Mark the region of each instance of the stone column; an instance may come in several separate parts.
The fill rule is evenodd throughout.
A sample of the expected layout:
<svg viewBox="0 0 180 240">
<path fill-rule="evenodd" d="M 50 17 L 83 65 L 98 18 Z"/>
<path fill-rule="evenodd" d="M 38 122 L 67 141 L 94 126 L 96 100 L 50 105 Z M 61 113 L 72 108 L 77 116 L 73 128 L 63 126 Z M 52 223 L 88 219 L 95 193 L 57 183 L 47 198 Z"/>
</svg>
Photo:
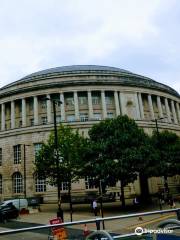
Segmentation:
<svg viewBox="0 0 180 240">
<path fill-rule="evenodd" d="M 140 115 L 142 120 L 144 120 L 144 109 L 143 104 L 142 97 L 141 93 L 138 93 L 138 98 L 140 111 Z"/>
<path fill-rule="evenodd" d="M 102 113 L 103 119 L 106 119 L 107 117 L 107 113 L 106 104 L 105 97 L 105 93 L 102 89 L 101 93 L 101 97 L 102 109 Z"/>
<path fill-rule="evenodd" d="M 114 96 L 115 106 L 116 112 L 116 116 L 120 115 L 120 109 L 118 96 L 118 92 L 116 91 L 114 91 Z"/>
<path fill-rule="evenodd" d="M 65 121 L 65 110 L 64 97 L 64 93 L 62 92 L 60 92 L 60 101 L 62 102 L 60 107 L 61 111 L 61 121 Z"/>
<path fill-rule="evenodd" d="M 39 124 L 38 115 L 38 100 L 37 96 L 34 96 L 34 125 L 38 125 Z"/>
<path fill-rule="evenodd" d="M 23 97 L 22 102 L 22 127 L 25 127 L 26 125 L 26 101 Z"/>
<path fill-rule="evenodd" d="M 1 129 L 2 131 L 5 130 L 5 105 L 3 102 L 1 105 Z"/>
<path fill-rule="evenodd" d="M 180 103 L 176 102 L 176 106 L 178 118 L 179 121 L 178 121 L 180 124 L 180 109 L 179 104 Z"/>
<path fill-rule="evenodd" d="M 92 98 L 91 91 L 88 91 L 88 104 L 89 116 L 89 120 L 93 119 L 93 111 Z"/>
<path fill-rule="evenodd" d="M 138 95 L 139 94 L 135 93 L 135 102 L 136 112 L 136 116 L 137 120 L 140 120 L 141 119 L 140 112 L 140 108 L 138 99 Z"/>
<path fill-rule="evenodd" d="M 174 102 L 175 101 L 171 100 L 171 107 L 173 115 L 174 123 L 177 124 L 178 123 L 177 118 L 177 117 L 175 109 Z"/>
<path fill-rule="evenodd" d="M 150 113 L 152 119 L 155 119 L 153 107 L 152 100 L 152 98 L 150 94 L 148 94 L 148 101 Z"/>
<path fill-rule="evenodd" d="M 167 98 L 165 98 L 165 104 L 167 117 L 168 118 L 168 122 L 171 122 L 171 115 L 168 102 Z"/>
<path fill-rule="evenodd" d="M 157 102 L 159 117 L 162 118 L 163 118 L 163 112 L 161 103 L 161 99 L 158 95 L 157 98 Z"/>
<path fill-rule="evenodd" d="M 120 102 L 121 114 L 124 115 L 126 114 L 125 103 L 124 99 L 125 101 L 124 96 L 124 94 L 120 92 L 119 93 L 119 98 Z"/>
<path fill-rule="evenodd" d="M 15 102 L 13 101 L 11 101 L 11 129 L 15 128 Z"/>
<path fill-rule="evenodd" d="M 78 97 L 77 91 L 74 91 L 74 104 L 75 114 L 75 118 L 78 122 L 79 120 L 79 110 Z"/>
<path fill-rule="evenodd" d="M 46 102 L 47 106 L 47 122 L 50 123 L 52 122 L 51 108 L 51 100 L 47 100 Z M 47 94 L 46 97 L 47 99 L 51 99 L 49 94 Z"/>
</svg>

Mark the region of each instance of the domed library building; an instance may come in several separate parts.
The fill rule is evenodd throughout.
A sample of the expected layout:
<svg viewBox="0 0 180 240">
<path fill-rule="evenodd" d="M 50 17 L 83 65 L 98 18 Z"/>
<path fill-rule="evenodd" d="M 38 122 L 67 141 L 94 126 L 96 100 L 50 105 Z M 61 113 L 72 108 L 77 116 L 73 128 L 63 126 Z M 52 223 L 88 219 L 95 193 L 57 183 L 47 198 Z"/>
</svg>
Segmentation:
<svg viewBox="0 0 180 240">
<path fill-rule="evenodd" d="M 174 132 L 180 136 L 180 97 L 179 93 L 170 87 L 143 76 L 118 68 L 105 66 L 89 65 L 75 65 L 48 69 L 33 73 L 5 86 L 0 89 L 0 200 L 18 197 L 39 197 L 43 198 L 44 202 L 56 201 L 57 197 L 57 189 L 47 184 L 46 179 L 38 178 L 35 169 L 34 164 L 36 153 L 41 147 L 42 142 L 47 140 L 51 131 L 54 129 L 54 118 L 52 102 L 45 99 L 52 98 L 58 99 L 63 103 L 56 106 L 56 118 L 57 124 L 61 122 L 69 125 L 85 136 L 88 136 L 88 131 L 95 123 L 108 118 L 114 118 L 120 115 L 127 115 L 136 121 L 138 125 L 144 129 L 146 133 L 151 134 L 156 128 L 154 119 L 158 120 L 158 126 L 159 130 L 168 130 Z M 77 195 L 87 194 L 99 190 L 90 186 L 88 177 L 77 182 L 72 183 L 72 194 Z M 156 193 L 163 185 L 163 179 L 159 178 L 152 178 L 148 180 L 150 193 Z M 138 179 L 133 183 L 128 185 L 125 189 L 126 195 L 140 194 L 139 180 Z M 180 180 L 179 176 L 175 176 L 168 179 L 170 187 L 175 187 L 180 184 Z M 67 192 L 67 183 L 63 182 L 61 188 L 62 194 Z M 108 190 L 119 194 L 119 185 Z"/>
</svg>

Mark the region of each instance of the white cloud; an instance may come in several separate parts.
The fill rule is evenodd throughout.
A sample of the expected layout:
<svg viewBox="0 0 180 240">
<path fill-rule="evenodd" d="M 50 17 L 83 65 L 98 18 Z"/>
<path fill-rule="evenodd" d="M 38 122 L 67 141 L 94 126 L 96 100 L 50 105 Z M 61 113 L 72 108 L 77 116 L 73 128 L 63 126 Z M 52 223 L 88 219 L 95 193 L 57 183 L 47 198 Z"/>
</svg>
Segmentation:
<svg viewBox="0 0 180 240">
<path fill-rule="evenodd" d="M 174 86 L 179 86 L 178 80 L 180 76 L 179 67 L 176 67 L 179 61 L 180 51 L 178 47 L 180 38 L 180 33 L 178 29 L 178 20 L 179 14 L 178 7 L 178 1 L 158 0 L 144 1 L 146 0 L 93 0 L 89 1 L 77 0 L 49 0 L 27 1 L 21 0 L 13 1 L 5 0 L 1 2 L 0 17 L 0 82 L 1 86 L 18 79 L 25 75 L 41 69 L 64 65 L 79 64 L 103 64 L 116 66 L 122 68 L 131 69 L 140 74 L 145 72 L 147 76 L 155 76 L 155 80 L 164 81 L 171 85 L 171 79 L 169 82 L 167 78 L 174 71 L 175 81 Z M 171 19 L 167 18 L 172 14 Z"/>
</svg>

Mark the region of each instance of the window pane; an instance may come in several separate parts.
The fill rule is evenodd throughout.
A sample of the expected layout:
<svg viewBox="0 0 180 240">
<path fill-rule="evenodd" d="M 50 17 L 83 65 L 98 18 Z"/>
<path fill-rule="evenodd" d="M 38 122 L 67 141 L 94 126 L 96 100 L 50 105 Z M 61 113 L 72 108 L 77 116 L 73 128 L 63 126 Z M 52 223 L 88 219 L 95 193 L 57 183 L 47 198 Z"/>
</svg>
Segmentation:
<svg viewBox="0 0 180 240">
<path fill-rule="evenodd" d="M 68 190 L 68 182 L 62 182 L 61 185 L 61 190 L 66 191 Z"/>
<path fill-rule="evenodd" d="M 0 166 L 2 166 L 2 148 L 0 148 Z"/>
<path fill-rule="evenodd" d="M 82 96 L 78 98 L 79 105 L 86 105 L 87 103 L 87 97 L 86 96 Z"/>
<path fill-rule="evenodd" d="M 108 112 L 107 114 L 107 118 L 113 118 L 114 116 L 114 114 L 112 112 Z"/>
<path fill-rule="evenodd" d="M 34 146 L 34 153 L 35 159 L 36 161 L 36 156 L 38 155 L 40 148 L 41 150 L 42 144 L 43 143 L 35 143 Z"/>
<path fill-rule="evenodd" d="M 68 115 L 67 117 L 67 121 L 70 122 L 76 121 L 75 120 L 75 115 Z"/>
<path fill-rule="evenodd" d="M 17 145 L 13 147 L 14 149 L 14 164 L 20 164 L 21 162 L 21 145 Z"/>
<path fill-rule="evenodd" d="M 94 178 L 86 176 L 85 179 L 85 188 L 88 189 L 93 189 L 97 187 L 95 187 Z"/>
<path fill-rule="evenodd" d="M 38 192 L 46 192 L 46 179 L 42 177 L 38 177 L 38 175 L 35 175 L 35 191 Z"/>
<path fill-rule="evenodd" d="M 84 113 L 80 113 L 80 121 L 85 122 L 83 121 L 88 121 L 88 114 Z"/>
<path fill-rule="evenodd" d="M 0 194 L 2 194 L 2 175 L 0 175 Z"/>
<path fill-rule="evenodd" d="M 100 103 L 100 97 L 98 96 L 92 96 L 92 104 L 95 105 L 99 105 Z"/>
<path fill-rule="evenodd" d="M 14 173 L 13 178 L 13 193 L 22 193 L 23 191 L 23 190 L 22 175 L 19 173 Z"/>
<path fill-rule="evenodd" d="M 99 113 L 94 113 L 94 119 L 99 120 L 101 120 L 101 114 Z"/>
</svg>

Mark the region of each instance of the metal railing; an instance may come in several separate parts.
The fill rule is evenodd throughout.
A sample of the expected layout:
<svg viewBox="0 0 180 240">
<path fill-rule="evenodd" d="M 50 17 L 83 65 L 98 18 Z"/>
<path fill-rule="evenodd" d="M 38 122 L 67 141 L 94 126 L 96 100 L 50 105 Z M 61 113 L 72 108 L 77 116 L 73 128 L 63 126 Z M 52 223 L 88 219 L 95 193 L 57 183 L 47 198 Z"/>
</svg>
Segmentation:
<svg viewBox="0 0 180 240">
<path fill-rule="evenodd" d="M 75 221 L 71 222 L 67 222 L 55 224 L 51 224 L 25 228 L 15 229 L 10 230 L 6 230 L 0 231 L 0 236 L 26 232 L 34 230 L 33 231 L 44 229 L 49 229 L 53 227 L 65 227 L 70 226 L 83 224 L 96 223 L 97 230 L 100 230 L 100 223 L 104 221 L 110 221 L 124 219 L 135 217 L 150 216 L 150 215 L 163 214 L 168 213 L 175 212 L 177 216 L 177 219 L 180 220 L 180 208 L 175 208 L 177 209 L 171 209 L 159 211 L 154 211 L 137 213 L 122 215 L 118 216 L 99 218 L 101 217 L 85 220 Z M 133 236 L 137 235 L 134 233 L 130 233 L 132 234 L 126 234 L 112 237 L 115 239 L 129 236 Z"/>
</svg>

